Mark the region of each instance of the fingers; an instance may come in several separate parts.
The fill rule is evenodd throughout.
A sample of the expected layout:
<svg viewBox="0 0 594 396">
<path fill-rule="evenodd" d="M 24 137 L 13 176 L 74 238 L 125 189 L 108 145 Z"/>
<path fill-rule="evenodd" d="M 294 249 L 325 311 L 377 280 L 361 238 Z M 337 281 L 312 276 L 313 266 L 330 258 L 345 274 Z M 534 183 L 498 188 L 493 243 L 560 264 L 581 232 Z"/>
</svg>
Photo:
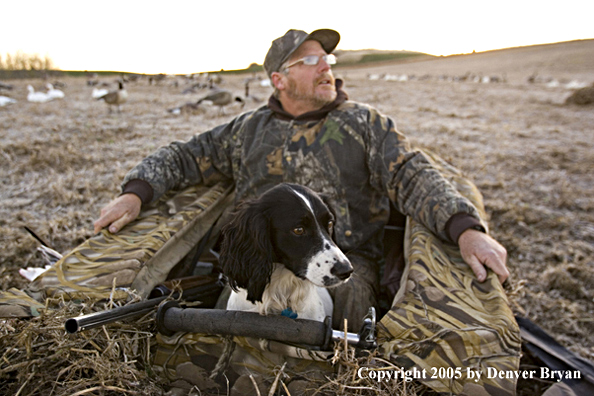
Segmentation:
<svg viewBox="0 0 594 396">
<path fill-rule="evenodd" d="M 477 256 L 472 255 L 471 257 L 465 258 L 465 260 L 470 267 L 474 273 L 476 277 L 479 282 L 483 282 L 486 278 L 487 274 L 486 270 L 484 266 L 476 257 Z"/>
<path fill-rule="evenodd" d="M 94 224 L 94 232 L 95 234 L 99 232 L 102 229 L 110 224 L 112 224 L 110 223 L 116 219 L 111 214 L 111 212 L 108 213 L 111 215 L 107 215 L 108 212 L 106 211 L 107 207 L 103 209 L 102 209 L 101 213 L 100 218 L 95 221 Z"/>
<path fill-rule="evenodd" d="M 94 223 L 94 232 L 97 233 L 102 229 L 108 226 L 111 233 L 116 233 L 122 229 L 127 224 L 136 219 L 140 211 L 142 203 L 139 197 L 134 194 L 126 194 L 117 198 L 104 207 L 101 211 L 100 216 Z"/>
<path fill-rule="evenodd" d="M 505 282 L 509 276 L 509 271 L 506 265 L 507 253 L 503 247 L 502 250 L 494 250 L 492 254 L 486 257 L 484 264 L 492 270 L 497 274 L 501 283 Z"/>
<path fill-rule="evenodd" d="M 478 256 L 473 256 L 474 261 L 473 265 L 469 264 L 477 276 L 478 280 L 482 282 L 486 279 L 486 272 L 485 267 L 490 268 L 497 276 L 502 284 L 509 276 L 509 272 L 506 265 L 506 257 L 507 255 L 505 249 L 500 250 L 493 247 L 491 251 L 482 251 L 478 253 Z M 483 271 L 477 270 L 472 265 L 477 266 L 477 264 L 481 266 Z M 479 273 L 485 275 L 479 277 Z"/>
<path fill-rule="evenodd" d="M 110 233 L 116 233 L 122 229 L 125 225 L 131 222 L 131 221 L 135 219 L 128 213 L 123 213 L 125 214 L 110 224 L 109 228 Z"/>
<path fill-rule="evenodd" d="M 492 270 L 498 277 L 502 284 L 509 276 L 509 272 L 506 265 L 507 255 L 507 250 L 495 240 L 482 232 L 470 229 L 466 231 L 460 236 L 459 241 L 460 250 L 463 258 L 473 271 L 480 282 L 485 281 L 487 274 L 486 267 Z"/>
</svg>

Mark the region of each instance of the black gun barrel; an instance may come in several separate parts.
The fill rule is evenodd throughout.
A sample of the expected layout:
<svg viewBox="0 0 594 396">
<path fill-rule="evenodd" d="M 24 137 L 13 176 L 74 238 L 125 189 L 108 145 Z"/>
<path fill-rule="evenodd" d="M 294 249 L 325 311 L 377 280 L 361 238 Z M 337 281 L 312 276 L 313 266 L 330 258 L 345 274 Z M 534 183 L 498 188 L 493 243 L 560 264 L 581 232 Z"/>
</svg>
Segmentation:
<svg viewBox="0 0 594 396">
<path fill-rule="evenodd" d="M 165 300 L 169 296 L 162 296 L 125 306 L 115 308 L 107 311 L 103 311 L 85 315 L 79 317 L 66 319 L 65 328 L 68 333 L 74 333 L 98 327 L 108 323 L 133 317 L 145 314 L 155 309 L 161 302 Z"/>
<path fill-rule="evenodd" d="M 74 333 L 98 327 L 109 323 L 142 315 L 150 312 L 169 297 L 176 299 L 180 297 L 180 292 L 171 292 L 172 286 L 163 284 L 154 288 L 147 300 L 104 311 L 89 314 L 65 320 L 65 330 L 69 333 Z M 212 300 L 216 301 L 216 298 L 223 287 L 223 283 L 218 275 L 208 275 L 185 278 L 175 281 L 180 281 L 182 286 L 182 296 L 189 301 L 193 301 L 200 300 L 206 303 L 205 305 L 214 305 Z"/>
</svg>

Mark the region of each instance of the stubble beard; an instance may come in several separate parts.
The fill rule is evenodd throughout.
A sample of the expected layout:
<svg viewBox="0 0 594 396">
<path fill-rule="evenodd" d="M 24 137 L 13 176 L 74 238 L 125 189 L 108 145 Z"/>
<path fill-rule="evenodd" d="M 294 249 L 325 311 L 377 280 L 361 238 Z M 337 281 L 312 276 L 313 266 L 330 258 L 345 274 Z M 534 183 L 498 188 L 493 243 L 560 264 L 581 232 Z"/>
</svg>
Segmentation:
<svg viewBox="0 0 594 396">
<path fill-rule="evenodd" d="M 307 102 L 312 108 L 321 108 L 331 103 L 336 99 L 337 95 L 336 89 L 334 87 L 334 78 L 326 75 L 316 80 L 313 86 L 307 87 L 303 86 L 299 87 L 294 79 L 289 79 L 289 88 L 286 92 L 288 97 L 293 100 Z M 318 82 L 323 79 L 330 80 L 333 89 L 325 90 L 322 92 L 316 92 Z"/>
</svg>

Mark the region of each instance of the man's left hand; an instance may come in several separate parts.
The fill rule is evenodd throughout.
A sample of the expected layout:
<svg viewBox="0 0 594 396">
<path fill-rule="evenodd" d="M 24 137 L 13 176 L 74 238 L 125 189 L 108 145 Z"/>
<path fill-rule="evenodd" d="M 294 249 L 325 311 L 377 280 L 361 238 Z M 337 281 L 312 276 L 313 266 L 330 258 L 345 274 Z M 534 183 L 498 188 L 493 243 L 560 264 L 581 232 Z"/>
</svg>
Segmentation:
<svg viewBox="0 0 594 396">
<path fill-rule="evenodd" d="M 479 281 L 482 282 L 486 279 L 487 271 L 485 267 L 489 268 L 498 275 L 501 284 L 509 277 L 509 272 L 506 265 L 507 253 L 506 249 L 494 239 L 488 235 L 480 231 L 472 229 L 468 229 L 460 235 L 458 242 L 461 254 L 466 263 L 470 266 Z"/>
</svg>

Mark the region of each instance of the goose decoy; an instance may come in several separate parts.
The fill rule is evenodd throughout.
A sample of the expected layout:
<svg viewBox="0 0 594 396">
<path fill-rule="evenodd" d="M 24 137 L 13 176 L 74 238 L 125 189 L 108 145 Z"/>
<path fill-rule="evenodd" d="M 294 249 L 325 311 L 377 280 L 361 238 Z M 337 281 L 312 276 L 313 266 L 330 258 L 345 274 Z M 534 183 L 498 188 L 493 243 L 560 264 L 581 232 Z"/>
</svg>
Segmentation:
<svg viewBox="0 0 594 396">
<path fill-rule="evenodd" d="M 110 91 L 102 96 L 96 98 L 96 100 L 104 100 L 105 103 L 109 105 L 109 111 L 111 112 L 113 105 L 117 106 L 119 112 L 121 112 L 121 104 L 127 102 L 128 94 L 124 87 L 123 83 L 119 80 L 119 89 Z"/>
<path fill-rule="evenodd" d="M 219 114 L 224 114 L 224 107 L 228 105 L 234 101 L 242 103 L 242 108 L 245 103 L 243 99 L 239 97 L 234 97 L 232 93 L 226 90 L 217 90 L 201 98 L 196 104 L 198 105 L 206 101 L 210 102 L 214 105 L 219 106 Z"/>
<path fill-rule="evenodd" d="M 0 96 L 0 107 L 4 107 L 15 103 L 17 102 L 16 100 L 9 97 L 4 96 Z"/>
<path fill-rule="evenodd" d="M 25 226 L 25 230 L 34 238 L 40 243 L 40 246 L 36 249 L 41 252 L 47 264 L 44 268 L 38 267 L 33 267 L 23 268 L 19 269 L 19 273 L 24 277 L 30 281 L 34 280 L 40 275 L 45 272 L 49 269 L 57 262 L 63 257 L 62 254 L 51 248 L 33 231 L 29 227 Z"/>
<path fill-rule="evenodd" d="M 97 99 L 104 96 L 109 93 L 109 90 L 101 88 L 98 88 L 94 87 L 92 93 L 92 97 L 93 99 Z"/>
<path fill-rule="evenodd" d="M 1 82 L 0 83 L 0 90 L 12 90 L 13 88 L 13 86 L 12 85 Z"/>
<path fill-rule="evenodd" d="M 35 239 L 39 242 L 41 246 L 37 248 L 43 255 L 48 264 L 53 265 L 63 257 L 60 253 L 50 247 L 48 243 L 47 243 L 40 237 L 30 228 L 24 225 L 24 229 Z"/>
<path fill-rule="evenodd" d="M 175 108 L 168 109 L 167 111 L 172 114 L 177 115 L 184 114 L 182 115 L 187 115 L 203 113 L 205 110 L 200 107 L 198 103 L 187 103 L 183 105 Z"/>
<path fill-rule="evenodd" d="M 205 84 L 201 83 L 194 83 L 196 84 L 192 84 L 189 88 L 184 89 L 182 92 L 182 94 L 190 94 L 198 92 L 196 91 L 209 87 Z"/>
<path fill-rule="evenodd" d="M 55 89 L 53 85 L 49 83 L 46 86 L 48 90 L 46 94 L 52 98 L 53 99 L 60 99 L 65 97 L 65 96 L 64 92 L 58 89 Z"/>
<path fill-rule="evenodd" d="M 256 80 L 258 79 L 253 78 L 249 78 L 244 81 L 245 92 L 244 96 L 244 100 L 248 102 L 252 102 L 258 104 L 258 103 L 262 103 L 264 101 L 262 99 L 256 96 L 250 94 L 249 85 L 251 82 Z"/>
<path fill-rule="evenodd" d="M 52 84 L 54 88 L 64 88 L 66 87 L 66 83 L 56 80 L 52 83 Z"/>
<path fill-rule="evenodd" d="M 53 98 L 43 92 L 36 92 L 33 87 L 34 86 L 29 85 L 27 86 L 28 92 L 27 99 L 29 102 L 40 103 L 44 103 L 52 100 Z"/>
</svg>

